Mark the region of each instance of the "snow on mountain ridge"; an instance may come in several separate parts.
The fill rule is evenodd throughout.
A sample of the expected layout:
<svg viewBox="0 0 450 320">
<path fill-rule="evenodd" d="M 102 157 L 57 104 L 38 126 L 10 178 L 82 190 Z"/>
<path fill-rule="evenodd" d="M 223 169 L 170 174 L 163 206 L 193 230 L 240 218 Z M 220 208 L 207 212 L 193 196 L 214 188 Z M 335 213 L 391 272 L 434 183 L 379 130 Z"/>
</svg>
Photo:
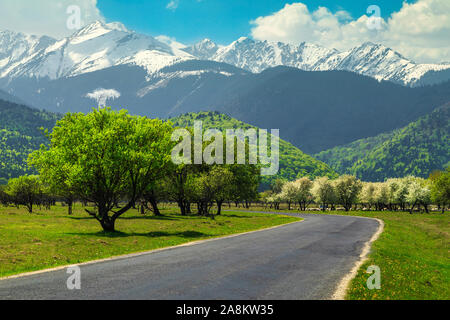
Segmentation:
<svg viewBox="0 0 450 320">
<path fill-rule="evenodd" d="M 33 56 L 38 52 L 50 46 L 56 42 L 56 40 L 47 36 L 40 37 L 31 35 L 26 35 L 21 33 L 10 31 L 2 31 L 0 34 L 0 75 L 7 70 L 21 64 L 21 62 Z"/>
<path fill-rule="evenodd" d="M 118 23 L 107 24 L 97 21 L 75 32 L 72 36 L 56 41 L 45 48 L 24 58 L 20 62 L 0 70 L 0 77 L 29 77 L 57 79 L 63 77 L 70 77 L 123 64 L 133 64 L 141 66 L 150 72 L 177 61 L 195 58 L 187 53 L 180 50 L 175 51 L 168 45 L 152 37 L 129 31 L 122 25 Z"/>
<path fill-rule="evenodd" d="M 226 46 L 218 45 L 209 39 L 205 39 L 191 46 L 186 46 L 169 37 L 161 36 L 155 38 L 130 31 L 120 23 L 105 23 L 97 21 L 82 28 L 69 37 L 59 40 L 48 37 L 30 36 L 9 31 L 0 32 L 0 78 L 17 78 L 21 77 L 57 79 L 64 77 L 71 77 L 115 66 L 127 64 L 140 66 L 146 70 L 149 76 L 165 67 L 187 60 L 209 60 L 228 64 L 255 73 L 261 72 L 268 68 L 279 66 L 288 66 L 310 71 L 345 70 L 372 77 L 378 80 L 387 80 L 409 86 L 424 84 L 423 78 L 428 77 L 427 83 L 436 83 L 450 79 L 450 64 L 417 64 L 391 49 L 381 45 L 367 42 L 350 50 L 343 52 L 309 43 L 303 43 L 296 45 L 278 42 L 256 41 L 246 37 L 242 37 Z"/>
<path fill-rule="evenodd" d="M 328 49 L 314 44 L 304 43 L 297 45 L 287 44 L 278 42 L 258 41 L 243 37 L 229 45 L 219 48 L 208 55 L 205 50 L 199 58 L 228 63 L 255 73 L 261 72 L 265 69 L 282 65 L 293 67 L 308 71 L 346 70 L 372 77 L 380 81 L 386 80 L 410 86 L 416 85 L 429 72 L 436 72 L 450 69 L 450 64 L 417 64 L 391 49 L 382 45 L 367 42 L 346 52 L 340 52 L 335 49 Z M 194 48 L 201 47 L 202 42 L 189 47 L 185 50 L 195 55 L 196 51 Z"/>
<path fill-rule="evenodd" d="M 220 47 L 215 43 L 209 39 L 204 39 L 198 43 L 191 46 L 189 46 L 183 49 L 186 52 L 200 59 L 206 60 L 210 60 L 211 56 L 213 56 L 217 51 Z"/>
</svg>

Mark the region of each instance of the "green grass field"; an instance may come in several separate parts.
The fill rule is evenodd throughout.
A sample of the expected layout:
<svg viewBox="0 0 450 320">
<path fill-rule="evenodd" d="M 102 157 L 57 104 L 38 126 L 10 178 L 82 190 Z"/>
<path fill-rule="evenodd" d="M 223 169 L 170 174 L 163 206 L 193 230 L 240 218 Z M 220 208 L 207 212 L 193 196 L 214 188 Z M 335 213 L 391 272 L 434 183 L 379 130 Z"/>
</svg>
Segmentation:
<svg viewBox="0 0 450 320">
<path fill-rule="evenodd" d="M 357 276 L 352 282 L 347 298 L 352 300 L 359 299 L 369 300 L 380 299 L 386 300 L 435 299 L 450 299 L 450 218 L 448 214 L 415 214 L 391 212 L 363 213 L 359 212 L 352 215 L 380 218 L 385 224 L 385 229 L 379 240 L 374 243 L 369 259 L 360 269 Z M 370 275 L 365 272 L 370 265 L 378 265 L 381 270 L 381 290 L 368 290 L 366 285 L 367 279 Z"/>
<path fill-rule="evenodd" d="M 151 215 L 141 215 L 135 210 L 130 211 L 117 221 L 116 227 L 120 232 L 112 235 L 102 232 L 100 224 L 84 212 L 81 205 L 77 205 L 72 216 L 67 216 L 67 208 L 59 206 L 55 207 L 50 211 L 36 209 L 36 213 L 30 214 L 21 209 L 0 207 L 0 277 L 64 265 L 73 264 L 125 254 L 133 253 L 181 244 L 198 240 L 224 236 L 271 227 L 301 220 L 293 217 L 268 215 L 251 213 L 239 213 L 227 212 L 213 220 L 209 218 L 194 216 L 183 217 L 170 207 L 162 210 L 164 217 L 155 217 Z"/>
<path fill-rule="evenodd" d="M 377 218 L 383 220 L 385 224 L 384 231 L 379 238 L 373 245 L 368 261 L 361 267 L 357 275 L 350 285 L 346 299 L 355 300 L 409 300 L 450 299 L 450 217 L 448 213 L 444 214 L 437 213 L 429 214 L 397 212 L 364 212 L 360 211 L 347 213 L 338 211 L 324 213 L 327 214 L 361 216 L 372 218 Z M 365 272 L 370 265 L 375 265 L 381 268 L 381 290 L 368 290 L 366 283 L 371 274 Z M 264 207 L 254 207 L 249 210 L 262 211 L 272 210 Z M 292 210 L 280 210 L 280 212 L 299 212 Z M 308 213 L 322 214 L 316 211 Z"/>
<path fill-rule="evenodd" d="M 28 214 L 22 209 L 0 207 L 0 277 L 20 273 L 87 261 L 181 244 L 188 242 L 266 228 L 300 220 L 292 217 L 259 214 L 251 212 L 226 212 L 214 220 L 196 216 L 181 217 L 173 206 L 162 210 L 164 217 L 142 216 L 134 209 L 117 221 L 118 233 L 113 235 L 102 232 L 99 223 L 86 215 L 80 205 L 77 205 L 73 216 L 68 216 L 64 207 L 53 207 L 51 211 L 39 210 L 33 214 Z M 448 214 L 429 214 L 394 212 L 351 212 L 350 215 L 378 218 L 385 222 L 385 229 L 379 239 L 373 244 L 369 260 L 364 264 L 351 284 L 347 299 L 450 299 L 450 218 Z M 365 272 L 370 265 L 378 265 L 381 270 L 381 290 L 369 290 L 365 284 L 370 275 Z M 253 207 L 249 210 L 266 210 L 260 207 Z M 343 212 L 331 212 L 331 214 L 349 215 Z M 232 210 L 241 211 L 246 209 L 232 207 Z"/>
</svg>

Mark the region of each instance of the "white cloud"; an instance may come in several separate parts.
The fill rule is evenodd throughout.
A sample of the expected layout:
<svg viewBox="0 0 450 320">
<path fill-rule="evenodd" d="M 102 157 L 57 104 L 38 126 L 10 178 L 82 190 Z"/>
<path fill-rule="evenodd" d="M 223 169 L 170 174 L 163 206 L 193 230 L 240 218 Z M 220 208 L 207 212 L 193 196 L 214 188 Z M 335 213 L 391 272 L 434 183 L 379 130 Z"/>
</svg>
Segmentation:
<svg viewBox="0 0 450 320">
<path fill-rule="evenodd" d="M 167 4 L 166 8 L 170 10 L 176 10 L 178 8 L 179 4 L 179 0 L 172 0 Z"/>
<path fill-rule="evenodd" d="M 47 35 L 59 38 L 72 34 L 75 30 L 72 30 L 67 27 L 67 21 L 71 15 L 67 13 L 67 8 L 74 5 L 80 7 L 80 21 L 82 26 L 97 20 L 104 20 L 97 6 L 97 0 L 41 0 L 37 1 L 23 0 L 0 0 L 0 30 L 8 30 L 24 32 L 28 34 Z"/>
<path fill-rule="evenodd" d="M 114 100 L 120 97 L 122 95 L 117 90 L 113 89 L 107 89 L 99 88 L 94 91 L 90 93 L 86 94 L 86 97 L 94 100 L 97 101 L 98 105 L 101 106 L 105 106 L 108 100 Z"/>
<path fill-rule="evenodd" d="M 437 62 L 450 60 L 450 0 L 420 0 L 412 4 L 404 3 L 400 11 L 394 13 L 386 20 L 379 18 L 370 22 L 379 21 L 379 29 L 368 28 L 369 16 L 365 15 L 353 20 L 348 13 L 342 10 L 335 13 L 324 7 L 320 7 L 315 11 L 310 12 L 305 4 L 299 3 L 287 4 L 283 9 L 268 16 L 258 18 L 251 22 L 254 26 L 252 30 L 253 37 L 259 40 L 282 41 L 291 43 L 310 42 L 342 50 L 346 50 L 367 41 L 384 44 L 419 62 Z"/>
</svg>

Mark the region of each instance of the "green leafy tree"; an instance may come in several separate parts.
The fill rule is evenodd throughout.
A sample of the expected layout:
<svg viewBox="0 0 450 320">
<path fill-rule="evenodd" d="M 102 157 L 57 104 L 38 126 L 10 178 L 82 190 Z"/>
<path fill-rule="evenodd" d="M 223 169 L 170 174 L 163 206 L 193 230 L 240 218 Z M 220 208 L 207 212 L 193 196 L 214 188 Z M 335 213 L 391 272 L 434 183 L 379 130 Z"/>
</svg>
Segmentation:
<svg viewBox="0 0 450 320">
<path fill-rule="evenodd" d="M 272 182 L 270 190 L 275 194 L 277 194 L 281 193 L 283 186 L 287 181 L 284 179 L 276 179 Z"/>
<path fill-rule="evenodd" d="M 431 198 L 432 202 L 440 206 L 442 213 L 444 213 L 446 206 L 450 204 L 450 167 L 446 167 L 448 168 L 443 172 L 439 172 L 434 174 L 430 177 L 431 185 Z"/>
<path fill-rule="evenodd" d="M 345 210 L 348 211 L 352 208 L 352 205 L 356 203 L 359 195 L 362 189 L 362 182 L 355 177 L 350 175 L 344 175 L 335 180 L 335 187 L 337 198 L 339 203 L 344 206 Z"/>
<path fill-rule="evenodd" d="M 250 202 L 258 200 L 258 188 L 260 183 L 261 177 L 261 170 L 260 166 L 256 165 L 241 165 L 237 164 L 235 165 L 230 165 L 228 169 L 232 172 L 233 178 L 231 185 L 231 195 L 230 199 L 237 203 L 240 202 L 244 202 L 248 208 Z"/>
<path fill-rule="evenodd" d="M 54 187 L 72 191 L 78 198 L 95 204 L 95 210 L 85 211 L 97 220 L 105 231 L 115 231 L 115 221 L 123 214 L 132 208 L 148 187 L 163 171 L 167 170 L 168 164 L 171 160 L 171 151 L 173 144 L 170 139 L 173 128 L 170 123 L 164 123 L 159 120 L 153 120 L 143 117 L 130 116 L 126 111 L 115 112 L 108 109 L 99 109 L 87 114 L 66 114 L 63 119 L 58 122 L 52 133 L 49 147 L 42 146 L 40 150 L 31 155 L 30 162 Z M 124 205 L 118 206 L 124 200 Z"/>
<path fill-rule="evenodd" d="M 9 180 L 6 190 L 6 193 L 10 196 L 12 201 L 17 205 L 25 205 L 29 213 L 33 213 L 33 206 L 38 203 L 40 198 L 42 198 L 44 191 L 43 186 L 38 176 L 33 175 L 31 176 L 26 175 L 18 178 L 14 178 Z"/>
<path fill-rule="evenodd" d="M 431 192 L 426 180 L 421 178 L 413 178 L 410 182 L 408 190 L 408 194 L 406 198 L 407 202 L 411 204 L 410 213 L 412 214 L 416 205 L 420 206 L 422 205 L 428 214 L 428 206 L 431 201 Z"/>
<path fill-rule="evenodd" d="M 282 188 L 281 193 L 279 193 L 280 197 L 283 201 L 288 203 L 288 210 L 291 210 L 291 204 L 296 202 L 298 197 L 299 192 L 297 183 L 295 181 L 291 181 L 285 183 Z"/>
<path fill-rule="evenodd" d="M 313 197 L 311 191 L 313 186 L 313 182 L 307 177 L 302 177 L 295 182 L 298 190 L 296 199 L 299 204 L 302 211 L 306 211 L 307 208 L 309 204 L 313 201 Z"/>
<path fill-rule="evenodd" d="M 0 185 L 0 204 L 7 206 L 10 202 L 10 197 L 6 192 L 7 185 Z"/>
<path fill-rule="evenodd" d="M 214 202 L 218 205 L 217 215 L 220 215 L 223 202 L 232 196 L 232 189 L 233 175 L 227 166 L 216 165 L 210 166 L 210 170 L 200 173 L 193 181 L 193 200 L 198 203 L 199 215 L 209 215 Z"/>
<path fill-rule="evenodd" d="M 314 198 L 315 202 L 320 204 L 323 212 L 329 205 L 333 205 L 336 201 L 336 193 L 332 181 L 327 177 L 322 177 L 316 179 L 313 184 L 312 190 L 311 191 Z"/>
</svg>

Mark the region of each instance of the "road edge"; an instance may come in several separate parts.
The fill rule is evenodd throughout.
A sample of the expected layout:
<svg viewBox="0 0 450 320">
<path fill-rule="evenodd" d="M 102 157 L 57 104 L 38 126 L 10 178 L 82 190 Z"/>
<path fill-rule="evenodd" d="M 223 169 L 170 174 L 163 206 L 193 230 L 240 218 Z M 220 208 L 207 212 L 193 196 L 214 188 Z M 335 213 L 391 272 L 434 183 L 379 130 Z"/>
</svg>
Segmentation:
<svg viewBox="0 0 450 320">
<path fill-rule="evenodd" d="M 151 250 L 140 252 L 116 256 L 84 262 L 83 263 L 66 265 L 62 266 L 34 271 L 22 273 L 14 275 L 4 277 L 0 277 L 0 281 L 10 280 L 42 274 L 52 272 L 63 270 L 67 268 L 78 266 L 78 267 L 90 265 L 100 263 L 113 261 L 120 260 L 142 256 L 175 249 L 185 247 L 193 246 L 205 243 L 219 240 L 228 239 L 240 236 L 261 232 L 271 230 L 282 227 L 297 223 L 301 223 L 305 221 L 302 217 L 302 220 L 298 221 L 291 222 L 267 228 L 257 230 L 249 231 L 242 233 L 235 234 L 207 239 L 195 241 L 188 242 L 178 245 Z"/>
<path fill-rule="evenodd" d="M 369 258 L 370 253 L 372 245 L 380 236 L 384 230 L 385 224 L 383 220 L 377 218 L 359 217 L 355 216 L 353 217 L 364 219 L 370 219 L 378 221 L 379 225 L 378 229 L 372 236 L 364 245 L 363 249 L 359 257 L 359 260 L 354 263 L 353 267 L 349 273 L 342 278 L 337 287 L 335 291 L 331 297 L 331 300 L 345 300 L 348 290 L 352 281 L 356 276 L 358 272 L 361 267 Z"/>
</svg>

